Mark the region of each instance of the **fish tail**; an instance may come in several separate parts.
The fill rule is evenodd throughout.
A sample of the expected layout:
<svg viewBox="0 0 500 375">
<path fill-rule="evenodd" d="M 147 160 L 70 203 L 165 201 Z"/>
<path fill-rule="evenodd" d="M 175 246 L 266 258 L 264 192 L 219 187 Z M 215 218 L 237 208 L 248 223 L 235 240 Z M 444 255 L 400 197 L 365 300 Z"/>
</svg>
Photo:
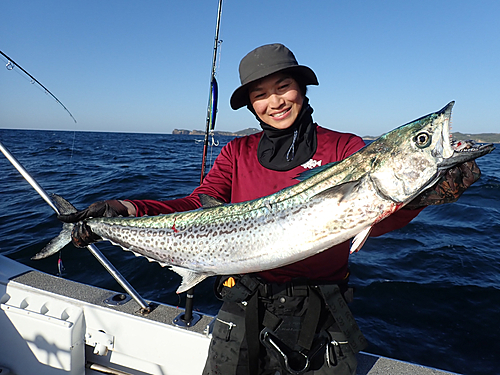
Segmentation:
<svg viewBox="0 0 500 375">
<path fill-rule="evenodd" d="M 50 241 L 41 251 L 34 255 L 31 259 L 34 260 L 39 260 L 50 256 L 56 253 L 62 249 L 71 242 L 71 235 L 73 228 L 75 224 L 71 223 L 63 223 L 63 228 L 59 235 Z M 63 214 L 65 215 L 77 212 L 77 209 L 69 202 L 60 196 L 52 193 L 51 198 L 54 204 L 58 208 L 59 214 Z"/>
<path fill-rule="evenodd" d="M 52 201 L 57 208 L 59 212 L 59 214 L 66 215 L 74 213 L 78 211 L 71 203 L 62 197 L 56 194 L 51 194 L 51 197 Z"/>
<path fill-rule="evenodd" d="M 50 256 L 56 253 L 62 249 L 71 242 L 71 235 L 74 225 L 69 223 L 63 223 L 63 228 L 59 235 L 50 241 L 41 251 L 34 255 L 31 259 L 34 260 L 39 260 Z"/>
</svg>

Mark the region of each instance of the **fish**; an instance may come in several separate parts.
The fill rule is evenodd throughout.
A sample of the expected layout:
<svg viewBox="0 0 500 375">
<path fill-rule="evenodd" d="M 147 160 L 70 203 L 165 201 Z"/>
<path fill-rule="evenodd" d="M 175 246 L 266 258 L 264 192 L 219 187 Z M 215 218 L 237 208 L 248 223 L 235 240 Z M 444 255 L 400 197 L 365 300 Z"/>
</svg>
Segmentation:
<svg viewBox="0 0 500 375">
<path fill-rule="evenodd" d="M 344 160 L 312 169 L 298 176 L 298 183 L 268 196 L 246 202 L 225 204 L 209 196 L 200 196 L 203 208 L 195 210 L 155 216 L 132 217 L 96 218 L 86 220 L 86 224 L 100 237 L 133 253 L 168 267 L 183 278 L 176 293 L 185 292 L 209 276 L 247 274 L 284 266 L 304 259 L 339 244 L 352 239 L 351 252 L 358 251 L 366 241 L 373 226 L 403 207 L 426 189 L 432 187 L 449 168 L 488 154 L 495 148 L 492 144 L 482 145 L 469 144 L 467 148 L 454 148 L 451 143 L 450 128 L 451 113 L 454 102 L 450 102 L 442 109 L 403 125 L 387 133 Z M 62 232 L 32 259 L 40 259 L 52 255 L 71 240 L 71 224 L 65 223 Z M 62 197 L 54 196 L 55 204 L 65 213 L 77 212 L 75 208 Z"/>
</svg>

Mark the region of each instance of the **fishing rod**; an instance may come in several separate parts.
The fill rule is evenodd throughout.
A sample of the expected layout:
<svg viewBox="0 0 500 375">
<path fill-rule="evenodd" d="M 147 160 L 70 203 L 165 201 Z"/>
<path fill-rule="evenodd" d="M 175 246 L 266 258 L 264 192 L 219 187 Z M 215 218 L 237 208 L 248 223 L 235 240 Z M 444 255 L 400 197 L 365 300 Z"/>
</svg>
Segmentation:
<svg viewBox="0 0 500 375">
<path fill-rule="evenodd" d="M 94 244 L 86 246 L 91 253 L 104 267 L 110 274 L 123 288 L 140 306 L 143 313 L 147 313 L 151 311 L 151 308 L 119 272 L 104 256 Z M 59 210 L 52 200 L 49 195 L 28 172 L 9 150 L 5 147 L 0 140 L 0 150 L 11 163 L 20 173 L 25 179 L 57 214 L 60 214 Z"/>
<path fill-rule="evenodd" d="M 41 83 L 34 77 L 24 69 L 12 59 L 3 52 L 0 49 L 0 54 L 4 56 L 8 61 L 6 65 L 7 70 L 11 70 L 16 66 L 24 73 L 32 79 L 33 80 L 31 81 L 36 83 L 45 90 L 45 92 L 52 96 L 56 101 L 58 103 L 62 106 L 67 113 L 68 113 L 75 123 L 77 123 L 76 119 L 75 119 L 71 113 L 57 97 L 53 94 Z"/>
<path fill-rule="evenodd" d="M 211 76 L 210 84 L 209 97 L 207 109 L 206 127 L 201 171 L 200 184 L 202 183 L 205 176 L 206 160 L 208 149 L 209 135 L 214 131 L 217 111 L 218 97 L 218 86 L 216 78 L 216 69 L 217 53 L 222 42 L 219 38 L 220 23 L 222 8 L 222 0 L 219 0 L 215 35 L 214 42 Z"/>
<path fill-rule="evenodd" d="M 215 77 L 216 71 L 217 53 L 222 41 L 219 39 L 219 35 L 222 7 L 222 0 L 219 0 L 215 34 L 213 54 L 211 75 L 209 97 L 207 110 L 206 127 L 202 160 L 200 182 L 200 186 L 205 178 L 206 160 L 208 150 L 209 136 L 214 131 L 217 110 L 218 92 L 218 85 Z M 191 326 L 195 324 L 200 318 L 197 314 L 193 315 L 194 295 L 194 287 L 187 291 L 186 296 L 186 302 L 184 314 L 179 315 L 178 317 L 174 319 L 174 324 L 180 325 Z"/>
</svg>

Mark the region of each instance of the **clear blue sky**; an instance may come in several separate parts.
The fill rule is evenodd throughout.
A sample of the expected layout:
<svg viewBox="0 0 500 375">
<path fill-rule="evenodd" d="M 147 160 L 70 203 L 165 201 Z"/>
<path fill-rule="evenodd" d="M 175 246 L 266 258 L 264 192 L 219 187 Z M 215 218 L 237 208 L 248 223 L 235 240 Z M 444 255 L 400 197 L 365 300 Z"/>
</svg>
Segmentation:
<svg viewBox="0 0 500 375">
<path fill-rule="evenodd" d="M 229 96 L 239 84 L 238 65 L 241 58 L 252 49 L 262 44 L 281 42 L 294 52 L 299 62 L 312 68 L 319 78 L 320 86 L 310 88 L 308 96 L 315 111 L 313 116 L 318 123 L 329 128 L 364 135 L 378 135 L 442 107 L 451 100 L 456 100 L 452 130 L 471 133 L 500 132 L 500 17 L 500 1 L 388 0 L 368 1 L 224 0 L 220 36 L 223 41 L 217 73 L 219 84 L 219 108 L 216 130 L 237 130 L 257 126 L 255 119 L 245 108 L 235 112 L 229 108 Z M 85 1 L 58 0 L 38 1 L 3 1 L 1 8 L 0 49 L 34 76 L 62 101 L 79 122 L 75 125 L 68 114 L 50 97 L 20 74 L 0 66 L 0 128 L 14 128 L 171 133 L 173 128 L 204 129 L 207 105 L 218 0 L 170 1 L 89 0 Z"/>
</svg>

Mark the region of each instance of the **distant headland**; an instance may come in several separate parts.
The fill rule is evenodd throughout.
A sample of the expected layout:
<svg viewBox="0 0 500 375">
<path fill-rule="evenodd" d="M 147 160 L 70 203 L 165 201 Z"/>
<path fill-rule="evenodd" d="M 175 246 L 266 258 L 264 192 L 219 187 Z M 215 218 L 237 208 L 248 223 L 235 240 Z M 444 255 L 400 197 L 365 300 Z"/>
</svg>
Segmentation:
<svg viewBox="0 0 500 375">
<path fill-rule="evenodd" d="M 458 132 L 454 132 L 453 134 L 452 132 L 452 138 L 458 140 L 469 140 L 471 139 L 479 143 L 500 143 L 500 133 L 490 133 L 470 134 L 466 134 Z"/>
<path fill-rule="evenodd" d="M 473 140 L 479 143 L 500 143 L 500 133 L 490 133 L 468 134 L 457 132 L 452 133 L 452 138 L 458 140 Z M 239 137 L 248 135 L 256 133 L 261 131 L 261 129 L 255 128 L 248 128 L 243 130 L 235 132 L 223 131 L 214 131 L 214 135 L 225 136 L 232 136 Z M 206 132 L 199 130 L 174 129 L 171 134 L 192 135 L 203 136 Z M 374 136 L 363 136 L 362 138 L 366 140 L 373 140 L 379 137 Z"/>
<path fill-rule="evenodd" d="M 239 137 L 253 134 L 261 131 L 261 129 L 253 128 L 248 128 L 243 130 L 235 132 L 223 131 L 214 131 L 214 135 L 223 136 L 232 136 Z M 197 130 L 174 129 L 171 134 L 192 135 L 203 136 L 205 135 L 205 131 Z"/>
</svg>

